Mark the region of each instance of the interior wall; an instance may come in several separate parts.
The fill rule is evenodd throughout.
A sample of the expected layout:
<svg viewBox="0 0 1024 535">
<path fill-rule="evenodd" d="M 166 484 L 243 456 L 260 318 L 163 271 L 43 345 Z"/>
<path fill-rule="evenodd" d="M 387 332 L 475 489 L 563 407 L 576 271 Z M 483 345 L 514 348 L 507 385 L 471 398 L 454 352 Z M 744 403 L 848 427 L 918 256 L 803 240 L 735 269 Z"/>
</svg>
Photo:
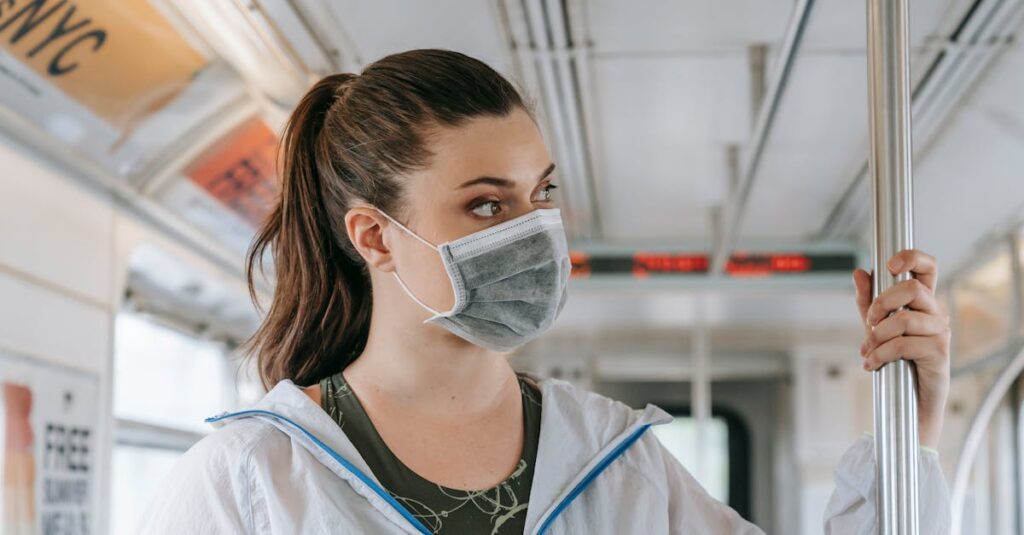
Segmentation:
<svg viewBox="0 0 1024 535">
<path fill-rule="evenodd" d="M 0 132 L 0 151 L 4 180 L 0 180 L 0 341 L 0 352 L 36 363 L 55 364 L 96 375 L 99 380 L 100 403 L 97 427 L 94 490 L 98 509 L 94 514 L 97 532 L 106 532 L 104 505 L 107 501 L 111 435 L 110 409 L 111 405 L 111 365 L 113 322 L 117 304 L 115 263 L 114 259 L 116 212 L 109 196 L 77 186 L 43 160 Z"/>
<path fill-rule="evenodd" d="M 5 179 L 0 181 L 0 352 L 31 363 L 52 364 L 95 375 L 99 384 L 99 396 L 95 459 L 96 533 L 108 532 L 110 457 L 114 441 L 113 384 L 114 319 L 121 307 L 131 253 L 143 241 L 158 246 L 211 277 L 216 276 L 241 285 L 241 258 L 238 273 L 229 273 L 185 248 L 125 209 L 106 192 L 89 186 L 0 130 L 0 169 Z"/>
<path fill-rule="evenodd" d="M 792 403 L 790 407 L 793 425 L 792 446 L 796 487 L 791 490 L 797 494 L 798 532 L 806 534 L 821 533 L 826 505 L 834 490 L 834 469 L 845 451 L 865 432 L 872 432 L 872 406 L 871 375 L 862 369 L 859 354 L 851 345 L 807 345 L 794 347 L 792 351 Z"/>
</svg>

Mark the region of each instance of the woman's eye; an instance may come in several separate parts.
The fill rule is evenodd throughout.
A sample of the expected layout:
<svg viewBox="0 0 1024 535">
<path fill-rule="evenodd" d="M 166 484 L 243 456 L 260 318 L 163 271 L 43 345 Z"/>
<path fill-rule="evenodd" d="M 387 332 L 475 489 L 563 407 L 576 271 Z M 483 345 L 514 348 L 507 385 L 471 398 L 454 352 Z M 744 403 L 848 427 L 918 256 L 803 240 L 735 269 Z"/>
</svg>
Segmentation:
<svg viewBox="0 0 1024 535">
<path fill-rule="evenodd" d="M 472 210 L 473 214 L 483 217 L 492 217 L 498 214 L 501 210 L 499 201 L 486 201 L 474 207 Z"/>
<path fill-rule="evenodd" d="M 541 190 L 540 195 L 538 201 L 543 202 L 548 202 L 552 200 L 552 190 L 557 189 L 558 186 L 553 184 L 549 184 Z"/>
</svg>

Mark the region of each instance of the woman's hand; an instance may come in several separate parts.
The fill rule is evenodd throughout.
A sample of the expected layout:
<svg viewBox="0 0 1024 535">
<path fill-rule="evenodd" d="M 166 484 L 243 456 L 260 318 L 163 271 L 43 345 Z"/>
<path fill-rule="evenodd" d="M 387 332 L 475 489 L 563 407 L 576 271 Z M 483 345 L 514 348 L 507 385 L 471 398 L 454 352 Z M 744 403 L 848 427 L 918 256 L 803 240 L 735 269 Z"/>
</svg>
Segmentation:
<svg viewBox="0 0 1024 535">
<path fill-rule="evenodd" d="M 876 370 L 886 363 L 902 358 L 913 362 L 916 366 L 918 402 L 919 438 L 922 446 L 936 448 L 942 428 L 945 405 L 948 394 L 950 377 L 950 329 L 948 316 L 941 311 L 934 295 L 937 279 L 937 264 L 935 258 L 916 250 L 903 250 L 887 262 L 888 270 L 894 275 L 911 271 L 914 278 L 895 284 L 872 301 L 872 275 L 861 269 L 854 270 L 853 276 L 857 291 L 857 302 L 861 316 L 865 323 L 865 341 L 861 347 L 864 370 Z M 904 306 L 908 309 L 890 314 Z"/>
</svg>

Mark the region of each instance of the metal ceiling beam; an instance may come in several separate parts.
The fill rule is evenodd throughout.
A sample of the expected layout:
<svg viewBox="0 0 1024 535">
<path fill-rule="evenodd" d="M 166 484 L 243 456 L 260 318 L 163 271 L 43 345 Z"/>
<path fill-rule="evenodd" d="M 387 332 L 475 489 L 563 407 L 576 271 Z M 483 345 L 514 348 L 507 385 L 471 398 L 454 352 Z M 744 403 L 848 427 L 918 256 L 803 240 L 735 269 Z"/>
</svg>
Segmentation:
<svg viewBox="0 0 1024 535">
<path fill-rule="evenodd" d="M 766 94 L 749 144 L 744 150 L 741 175 L 737 187 L 730 195 L 723 206 L 721 234 L 717 237 L 710 265 L 710 273 L 714 275 L 722 274 L 727 261 L 732 251 L 761 159 L 787 84 L 811 13 L 814 0 L 798 0 L 796 4 L 788 26 L 772 80 Z"/>
<path fill-rule="evenodd" d="M 587 121 L 593 116 L 592 103 L 584 93 L 588 90 L 592 75 L 589 69 L 590 54 L 588 42 L 572 31 L 580 26 L 569 19 L 571 9 L 565 0 L 499 0 L 499 22 L 505 25 L 518 72 L 529 89 L 537 92 L 544 120 L 541 127 L 559 165 L 566 185 L 567 229 L 573 237 L 595 238 L 601 234 L 590 144 L 594 127 Z"/>
<path fill-rule="evenodd" d="M 249 24 L 253 30 L 282 63 L 290 63 L 298 73 L 305 77 L 306 81 L 311 84 L 320 76 L 307 63 L 278 25 L 257 0 L 232 0 L 238 11 Z"/>
<path fill-rule="evenodd" d="M 1009 48 L 1024 16 L 1024 0 L 982 0 L 969 9 L 940 50 L 912 93 L 915 143 L 918 148 L 914 157 L 919 160 L 923 158 L 951 120 L 959 105 L 978 85 L 1001 52 Z M 870 210 L 867 191 L 868 165 L 865 159 L 845 188 L 816 236 L 820 239 L 849 237 L 867 226 L 866 221 Z"/>
<path fill-rule="evenodd" d="M 712 404 L 712 389 L 710 371 L 710 352 L 708 331 L 705 319 L 705 313 L 704 296 L 697 294 L 694 305 L 695 322 L 692 328 L 691 353 L 693 368 L 693 375 L 691 379 L 691 412 L 695 422 L 696 447 L 695 474 L 698 480 L 706 480 L 710 473 L 707 463 L 709 449 L 708 438 L 708 423 L 711 418 Z"/>
<path fill-rule="evenodd" d="M 286 2 L 305 29 L 314 43 L 328 59 L 336 72 L 349 71 L 353 72 L 360 69 L 364 62 L 359 52 L 345 27 L 333 16 L 333 12 L 329 6 L 324 5 L 324 16 L 320 18 L 309 12 L 307 4 L 298 0 L 286 0 Z M 325 27 L 332 29 L 329 33 L 323 31 Z M 321 20 L 325 18 L 330 20 Z"/>
<path fill-rule="evenodd" d="M 574 35 L 570 65 L 575 70 L 573 79 L 576 84 L 576 98 L 580 108 L 581 136 L 581 148 L 584 159 L 585 181 L 588 193 L 588 208 L 591 213 L 592 236 L 600 237 L 604 235 L 601 206 L 597 181 L 599 177 L 605 176 L 604 158 L 595 155 L 605 155 L 601 134 L 602 130 L 600 116 L 597 110 L 596 93 L 596 82 L 593 66 L 593 39 L 590 29 L 590 20 L 589 11 L 594 6 L 585 0 L 564 0 L 568 19 L 566 23 Z"/>
</svg>

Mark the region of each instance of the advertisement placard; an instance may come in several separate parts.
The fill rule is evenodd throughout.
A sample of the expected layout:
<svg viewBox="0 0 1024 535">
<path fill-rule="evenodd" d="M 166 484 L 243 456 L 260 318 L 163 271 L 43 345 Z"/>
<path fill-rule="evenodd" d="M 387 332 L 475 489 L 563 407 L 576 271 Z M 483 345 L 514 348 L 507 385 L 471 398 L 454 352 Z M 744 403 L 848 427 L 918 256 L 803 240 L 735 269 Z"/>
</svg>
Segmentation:
<svg viewBox="0 0 1024 535">
<path fill-rule="evenodd" d="M 3 482 L 0 506 L 0 535 L 83 535 L 96 533 L 99 482 L 97 476 L 99 395 L 98 378 L 92 374 L 0 354 L 0 430 L 2 434 L 3 458 L 0 467 Z"/>
</svg>

